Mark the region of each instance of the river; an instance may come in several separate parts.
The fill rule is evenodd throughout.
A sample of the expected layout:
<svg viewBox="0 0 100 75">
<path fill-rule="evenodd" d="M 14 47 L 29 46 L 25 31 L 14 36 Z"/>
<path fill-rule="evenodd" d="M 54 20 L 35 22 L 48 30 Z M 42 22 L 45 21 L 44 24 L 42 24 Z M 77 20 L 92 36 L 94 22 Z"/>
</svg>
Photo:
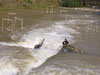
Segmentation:
<svg viewBox="0 0 100 75">
<path fill-rule="evenodd" d="M 53 13 L 49 11 L 47 14 L 46 10 L 42 9 L 38 10 L 39 9 L 21 9 L 5 11 L 0 12 L 0 39 L 0 75 L 100 75 L 100 34 L 99 36 L 100 30 L 100 11 L 96 9 L 84 8 L 72 8 L 74 9 L 66 8 L 56 8 Z M 64 38 L 67 38 L 70 43 L 71 44 L 76 47 L 84 53 L 81 54 L 68 52 L 64 53 L 64 52 L 59 53 L 60 50 L 62 45 L 62 40 L 63 42 Z M 15 17 L 22 18 L 24 23 L 23 30 L 21 30 L 21 25 L 20 21 L 16 21 L 15 29 L 13 31 L 12 29 L 11 22 L 4 21 L 4 27 L 2 32 L 2 19 L 8 19 L 8 12 L 9 13 L 17 13 L 14 15 L 10 15 L 9 18 L 13 19 Z M 39 49 L 34 49 L 34 45 L 37 44 L 42 41 L 43 38 L 45 38 L 43 46 Z"/>
</svg>

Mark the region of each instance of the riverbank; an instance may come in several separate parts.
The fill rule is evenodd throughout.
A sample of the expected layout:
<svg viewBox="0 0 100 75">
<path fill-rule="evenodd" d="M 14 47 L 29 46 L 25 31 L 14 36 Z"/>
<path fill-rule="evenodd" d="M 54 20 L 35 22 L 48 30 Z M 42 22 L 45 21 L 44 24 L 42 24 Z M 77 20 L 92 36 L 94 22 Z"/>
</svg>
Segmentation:
<svg viewBox="0 0 100 75">
<path fill-rule="evenodd" d="M 0 7 L 0 12 L 3 11 L 15 10 L 22 9 L 27 9 L 25 10 L 30 9 L 46 9 L 48 7 L 46 6 L 36 5 L 32 6 L 34 5 L 22 5 L 24 6 L 19 6 L 15 7 L 14 5 L 14 7 L 10 6 L 6 7 Z"/>
</svg>

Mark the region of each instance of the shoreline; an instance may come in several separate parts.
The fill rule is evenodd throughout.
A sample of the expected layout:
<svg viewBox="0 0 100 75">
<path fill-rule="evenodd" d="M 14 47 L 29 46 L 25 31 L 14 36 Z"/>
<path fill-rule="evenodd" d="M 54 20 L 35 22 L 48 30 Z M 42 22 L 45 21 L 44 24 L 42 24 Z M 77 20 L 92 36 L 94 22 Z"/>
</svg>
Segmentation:
<svg viewBox="0 0 100 75">
<path fill-rule="evenodd" d="M 25 10 L 30 9 L 37 9 L 41 10 L 39 9 L 43 10 L 49 8 L 47 7 L 51 7 L 50 6 L 36 5 L 30 5 L 26 6 L 20 6 L 16 7 L 18 6 L 10 7 L 12 6 L 4 7 L 0 7 L 0 12 L 3 11 L 15 10 L 22 9 L 27 9 Z M 56 8 L 57 9 L 58 8 L 66 10 L 66 9 L 69 10 L 82 10 L 85 11 L 83 10 L 87 11 L 91 11 L 89 10 L 94 11 L 100 11 L 100 9 L 98 8 L 84 7 L 61 7 L 55 6 L 52 8 Z"/>
</svg>

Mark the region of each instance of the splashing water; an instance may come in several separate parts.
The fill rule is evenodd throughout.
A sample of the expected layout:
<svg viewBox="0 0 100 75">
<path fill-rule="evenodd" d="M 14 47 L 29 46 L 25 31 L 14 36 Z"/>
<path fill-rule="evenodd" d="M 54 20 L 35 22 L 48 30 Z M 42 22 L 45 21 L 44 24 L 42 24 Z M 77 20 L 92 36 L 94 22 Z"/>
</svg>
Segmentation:
<svg viewBox="0 0 100 75">
<path fill-rule="evenodd" d="M 76 31 L 64 25 L 66 23 L 64 22 L 56 22 L 56 23 L 49 27 L 44 28 L 40 28 L 34 29 L 30 31 L 26 34 L 24 34 L 20 40 L 20 42 L 15 42 L 17 43 L 11 42 L 13 43 L 5 42 L 0 42 L 0 45 L 9 46 L 13 46 L 26 48 L 30 48 L 31 49 L 23 50 L 19 50 L 19 53 L 17 53 L 14 55 L 12 51 L 11 57 L 8 58 L 7 56 L 5 57 L 2 57 L 2 59 L 5 59 L 6 58 L 6 60 L 0 62 L 0 75 L 6 75 L 7 72 L 8 74 L 9 75 L 14 75 L 18 74 L 18 73 L 23 75 L 28 74 L 31 69 L 34 68 L 38 67 L 42 64 L 49 58 L 52 56 L 57 54 L 61 48 L 62 44 L 62 40 L 63 41 L 65 37 L 71 42 L 69 43 L 73 43 L 74 42 L 73 40 L 73 36 L 70 34 L 78 34 L 74 32 L 76 32 Z M 44 37 L 45 39 L 43 46 L 42 46 L 40 50 L 39 48 L 38 50 L 33 49 L 35 44 L 37 44 L 41 42 Z M 10 60 L 12 61 L 9 61 Z"/>
</svg>

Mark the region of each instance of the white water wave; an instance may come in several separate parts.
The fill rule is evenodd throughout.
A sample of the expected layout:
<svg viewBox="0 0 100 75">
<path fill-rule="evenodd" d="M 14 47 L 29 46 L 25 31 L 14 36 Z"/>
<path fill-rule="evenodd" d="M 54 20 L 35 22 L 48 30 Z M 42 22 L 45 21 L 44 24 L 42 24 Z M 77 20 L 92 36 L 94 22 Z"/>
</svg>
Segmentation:
<svg viewBox="0 0 100 75">
<path fill-rule="evenodd" d="M 28 74 L 32 68 L 34 68 L 38 67 L 43 64 L 46 60 L 52 56 L 56 55 L 59 51 L 60 50 L 62 45 L 62 40 L 63 42 L 64 38 L 67 38 L 68 39 L 70 43 L 71 43 L 75 42 L 73 40 L 74 37 L 70 34 L 77 34 L 77 32 L 73 29 L 65 26 L 65 22 L 58 22 L 54 23 L 52 26 L 45 28 L 41 28 L 33 29 L 33 30 L 28 32 L 28 33 L 23 35 L 21 39 L 20 38 L 19 42 L 0 42 L 0 45 L 6 46 L 10 46 L 15 47 L 13 46 L 19 47 L 30 48 L 32 49 L 24 50 L 22 51 L 18 53 L 15 55 L 13 56 L 16 57 L 16 60 L 13 58 L 11 58 L 15 60 L 16 61 L 14 61 L 10 63 L 10 62 L 2 66 L 1 65 L 2 69 L 0 73 L 4 75 L 6 75 L 5 72 L 6 74 L 6 70 L 8 73 L 8 69 L 7 71 L 6 69 L 7 65 L 9 68 L 8 68 L 10 71 L 11 67 L 13 70 L 11 72 L 9 71 L 10 73 L 7 74 L 9 75 L 13 75 L 19 72 L 23 75 Z M 37 50 L 33 49 L 35 44 L 37 44 L 41 42 L 44 37 L 45 39 L 45 40 L 42 47 L 40 48 L 42 49 Z M 3 70 L 3 66 L 5 66 L 4 70 L 5 68 L 4 72 Z M 26 55 L 27 53 L 28 53 L 30 54 Z M 5 60 L 4 64 L 6 62 Z M 14 65 L 12 64 L 13 62 L 14 64 Z M 22 52 L 24 51 L 25 51 L 25 52 Z M 7 60 L 9 60 L 8 58 Z M 25 53 L 26 52 L 26 53 L 25 55 Z"/>
</svg>

